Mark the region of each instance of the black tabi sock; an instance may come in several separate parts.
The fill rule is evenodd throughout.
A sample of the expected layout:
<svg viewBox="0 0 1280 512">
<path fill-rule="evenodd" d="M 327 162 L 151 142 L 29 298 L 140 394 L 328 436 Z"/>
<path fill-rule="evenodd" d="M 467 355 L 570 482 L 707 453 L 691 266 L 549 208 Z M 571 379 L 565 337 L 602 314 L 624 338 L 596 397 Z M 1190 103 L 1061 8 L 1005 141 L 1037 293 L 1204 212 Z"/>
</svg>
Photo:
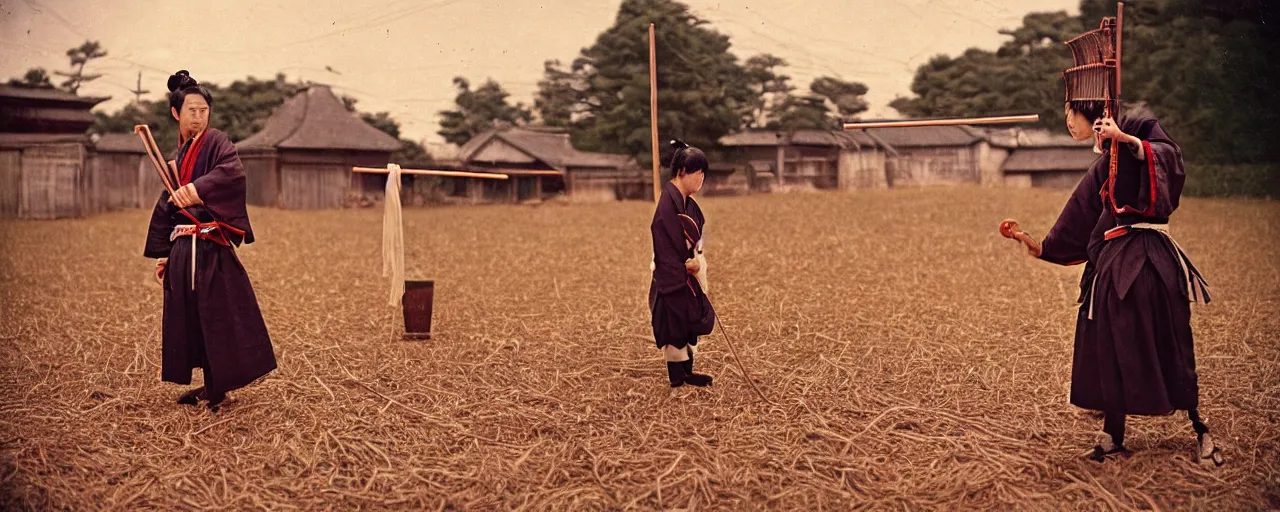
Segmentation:
<svg viewBox="0 0 1280 512">
<path fill-rule="evenodd" d="M 177 400 L 178 404 L 195 406 L 204 394 L 205 388 L 202 386 L 190 390 L 181 395 Z"/>
<path fill-rule="evenodd" d="M 687 375 L 684 368 L 684 362 L 669 362 L 667 364 L 668 373 L 671 387 L 677 387 L 682 386 L 685 382 Z"/>
</svg>

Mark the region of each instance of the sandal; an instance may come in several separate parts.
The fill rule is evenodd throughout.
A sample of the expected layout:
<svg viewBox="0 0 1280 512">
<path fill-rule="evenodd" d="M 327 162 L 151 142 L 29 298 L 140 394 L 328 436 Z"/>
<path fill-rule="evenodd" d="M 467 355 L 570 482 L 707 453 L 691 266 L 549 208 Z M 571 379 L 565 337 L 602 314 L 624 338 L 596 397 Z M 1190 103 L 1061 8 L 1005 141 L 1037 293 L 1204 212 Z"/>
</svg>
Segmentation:
<svg viewBox="0 0 1280 512">
<path fill-rule="evenodd" d="M 1202 433 L 1197 435 L 1197 452 L 1196 457 L 1197 463 L 1202 463 L 1206 460 L 1210 460 L 1218 467 L 1224 465 L 1225 461 L 1221 454 L 1220 448 L 1216 446 L 1211 437 L 1208 433 Z"/>
<path fill-rule="evenodd" d="M 1105 461 L 1107 455 L 1110 455 L 1120 453 L 1131 453 L 1128 449 L 1123 446 L 1116 446 L 1107 451 L 1102 445 L 1097 445 L 1084 455 L 1093 461 L 1101 463 Z"/>
<path fill-rule="evenodd" d="M 204 399 L 205 388 L 203 386 L 189 390 L 176 399 L 178 404 L 195 406 L 199 401 Z"/>
</svg>

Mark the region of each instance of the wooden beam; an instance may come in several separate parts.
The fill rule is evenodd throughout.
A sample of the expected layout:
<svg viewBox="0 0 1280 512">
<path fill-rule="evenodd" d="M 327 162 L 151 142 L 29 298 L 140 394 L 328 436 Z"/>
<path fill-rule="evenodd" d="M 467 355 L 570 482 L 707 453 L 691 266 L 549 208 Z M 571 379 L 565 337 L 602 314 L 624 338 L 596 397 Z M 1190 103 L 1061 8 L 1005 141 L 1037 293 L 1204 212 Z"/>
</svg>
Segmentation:
<svg viewBox="0 0 1280 512">
<path fill-rule="evenodd" d="M 970 118 L 926 119 L 874 122 L 844 123 L 844 130 L 859 129 L 905 127 L 938 126 L 969 125 L 976 124 L 993 124 L 1039 122 L 1039 114 L 1003 116 Z"/>
<path fill-rule="evenodd" d="M 403 174 L 473 178 L 506 180 L 510 177 L 506 174 L 492 173 L 481 173 L 446 170 L 414 169 L 403 168 L 399 171 Z M 352 172 L 376 174 L 388 174 L 387 168 L 353 167 Z"/>
<path fill-rule="evenodd" d="M 562 176 L 566 175 L 566 172 L 557 170 L 543 170 L 519 169 L 491 168 L 490 171 L 494 173 L 502 174 L 506 174 L 510 176 Z"/>
</svg>

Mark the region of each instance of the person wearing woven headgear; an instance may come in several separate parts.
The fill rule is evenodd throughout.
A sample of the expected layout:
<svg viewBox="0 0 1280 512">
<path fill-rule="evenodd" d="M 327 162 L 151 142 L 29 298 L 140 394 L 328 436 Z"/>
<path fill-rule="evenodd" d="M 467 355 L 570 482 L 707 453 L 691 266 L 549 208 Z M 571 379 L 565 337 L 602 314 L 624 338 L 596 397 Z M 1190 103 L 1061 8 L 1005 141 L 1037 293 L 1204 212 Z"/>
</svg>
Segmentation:
<svg viewBox="0 0 1280 512">
<path fill-rule="evenodd" d="M 239 389 L 267 375 L 277 367 L 273 347 L 252 286 L 234 248 L 255 241 L 247 213 L 244 169 L 234 145 L 225 133 L 208 126 L 214 102 L 211 93 L 183 70 L 168 78 L 170 112 L 178 125 L 180 145 L 173 154 L 172 166 L 178 185 L 172 197 L 167 191 L 162 192 L 153 210 L 144 248 L 144 256 L 158 259 L 156 275 L 164 287 L 161 380 L 189 386 L 194 368 L 202 368 L 204 385 L 182 394 L 177 403 L 195 405 L 205 400 L 210 410 L 217 411 L 229 391 Z"/>
<path fill-rule="evenodd" d="M 712 376 L 694 373 L 694 356 L 699 337 L 711 334 L 715 323 L 715 313 L 704 291 L 705 259 L 700 257 L 705 217 L 693 195 L 701 190 L 709 162 L 703 151 L 674 139 L 671 144 L 675 150 L 670 165 L 672 178 L 663 186 L 651 225 L 653 245 L 652 279 L 649 294 L 649 303 L 655 340 L 666 361 L 670 385 L 675 388 L 686 384 L 702 387 L 712 385 Z"/>
<path fill-rule="evenodd" d="M 1196 461 L 1208 459 L 1220 465 L 1221 455 L 1199 413 L 1199 391 L 1191 323 L 1191 301 L 1209 302 L 1206 283 L 1183 250 L 1169 234 L 1168 219 L 1178 206 L 1186 175 L 1180 147 L 1146 108 L 1136 105 L 1125 109 L 1118 119 L 1108 114 L 1119 103 L 1098 88 L 1108 80 L 1073 73 L 1067 80 L 1067 100 L 1064 105 L 1067 131 L 1077 140 L 1095 139 L 1095 152 L 1100 154 L 1077 186 L 1033 257 L 1063 266 L 1084 263 L 1072 365 L 1070 402 L 1080 408 L 1103 412 L 1105 439 L 1086 453 L 1087 457 L 1102 463 L 1108 455 L 1129 452 L 1124 444 L 1126 415 L 1160 416 L 1186 410 L 1197 438 Z M 1117 161 L 1117 171 L 1112 179 L 1110 165 L 1113 151 Z"/>
</svg>

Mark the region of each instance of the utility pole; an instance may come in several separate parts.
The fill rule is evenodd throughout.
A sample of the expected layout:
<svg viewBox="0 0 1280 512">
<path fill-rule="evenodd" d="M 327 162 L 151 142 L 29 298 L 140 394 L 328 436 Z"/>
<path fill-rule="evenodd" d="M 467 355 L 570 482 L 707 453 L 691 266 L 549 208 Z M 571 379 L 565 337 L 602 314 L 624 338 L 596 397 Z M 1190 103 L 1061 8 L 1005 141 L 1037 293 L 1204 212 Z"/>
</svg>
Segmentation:
<svg viewBox="0 0 1280 512">
<path fill-rule="evenodd" d="M 135 95 L 135 103 L 140 104 L 141 99 L 141 95 L 151 92 L 148 90 L 143 90 L 141 87 L 141 71 L 139 71 L 137 77 L 137 85 L 135 89 L 131 90 Z"/>
</svg>

